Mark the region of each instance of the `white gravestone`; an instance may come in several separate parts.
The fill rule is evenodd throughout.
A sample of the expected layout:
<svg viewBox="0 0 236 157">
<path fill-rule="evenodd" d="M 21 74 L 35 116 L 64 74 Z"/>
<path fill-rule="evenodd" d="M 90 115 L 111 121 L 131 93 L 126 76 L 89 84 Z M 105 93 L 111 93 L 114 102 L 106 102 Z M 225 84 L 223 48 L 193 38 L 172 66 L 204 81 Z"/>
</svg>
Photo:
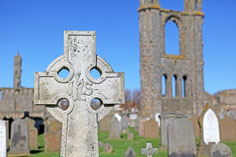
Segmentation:
<svg viewBox="0 0 236 157">
<path fill-rule="evenodd" d="M 6 122 L 2 120 L 0 120 L 0 157 L 6 157 L 7 145 L 7 141 Z"/>
<path fill-rule="evenodd" d="M 121 117 L 117 112 L 114 116 L 116 117 L 119 122 L 121 122 Z"/>
<path fill-rule="evenodd" d="M 204 116 L 203 121 L 203 134 L 204 142 L 207 146 L 210 142 L 216 143 L 216 144 L 220 142 L 220 138 L 219 125 L 218 119 L 216 115 L 213 111 L 212 109 L 208 109 Z"/>
<path fill-rule="evenodd" d="M 155 115 L 155 120 L 158 124 L 159 129 L 160 127 L 160 115 L 161 114 L 157 113 Z"/>
<path fill-rule="evenodd" d="M 92 31 L 87 32 L 79 31 L 65 31 L 64 36 L 64 55 L 60 56 L 50 64 L 45 72 L 35 73 L 35 79 L 34 98 L 35 104 L 43 105 L 47 104 L 46 108 L 52 116 L 62 123 L 61 157 L 99 157 L 98 142 L 98 122 L 110 113 L 114 105 L 124 103 L 124 73 L 114 73 L 110 65 L 102 58 L 96 55 L 96 34 Z M 93 78 L 91 75 L 91 70 L 96 69 L 100 74 L 100 78 Z M 65 78 L 61 78 L 58 74 L 63 70 L 69 71 L 69 76 Z M 97 103 L 90 103 L 95 101 L 93 100 L 97 100 Z"/>
<path fill-rule="evenodd" d="M 146 143 L 146 148 L 142 148 L 141 151 L 143 155 L 147 155 L 147 157 L 152 157 L 153 154 L 157 154 L 158 153 L 158 149 L 156 148 L 152 148 L 152 143 Z"/>
</svg>

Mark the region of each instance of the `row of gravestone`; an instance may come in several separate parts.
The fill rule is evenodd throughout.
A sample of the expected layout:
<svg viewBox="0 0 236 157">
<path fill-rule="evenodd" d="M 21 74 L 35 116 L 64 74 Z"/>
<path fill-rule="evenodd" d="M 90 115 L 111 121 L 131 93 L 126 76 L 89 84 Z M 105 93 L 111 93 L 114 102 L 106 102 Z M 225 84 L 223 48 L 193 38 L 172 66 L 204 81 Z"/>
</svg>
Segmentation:
<svg viewBox="0 0 236 157">
<path fill-rule="evenodd" d="M 113 115 L 115 116 L 109 117 L 109 116 L 105 118 L 99 122 L 99 127 L 100 131 L 105 131 L 110 133 L 109 138 L 112 139 L 119 139 L 120 137 L 120 133 L 124 133 L 128 132 L 128 128 L 130 125 L 128 117 L 124 115 L 121 117 L 117 114 Z M 152 120 L 137 118 L 136 120 L 135 118 L 134 124 L 133 126 L 135 127 L 138 132 L 139 130 L 139 136 L 143 136 L 146 138 L 158 138 L 159 135 L 159 131 L 158 124 L 156 121 Z"/>
<path fill-rule="evenodd" d="M 8 126 L 9 128 L 8 121 L 6 121 L 0 120 L 0 155 L 1 157 L 5 157 L 6 155 L 7 150 L 8 146 L 8 143 L 10 143 L 10 148 L 9 154 L 29 154 L 31 149 L 35 150 L 38 149 L 38 131 L 36 127 L 35 126 L 35 121 L 29 118 L 24 118 L 26 119 L 17 119 L 12 122 L 11 127 L 11 135 L 10 142 L 8 140 Z"/>
</svg>

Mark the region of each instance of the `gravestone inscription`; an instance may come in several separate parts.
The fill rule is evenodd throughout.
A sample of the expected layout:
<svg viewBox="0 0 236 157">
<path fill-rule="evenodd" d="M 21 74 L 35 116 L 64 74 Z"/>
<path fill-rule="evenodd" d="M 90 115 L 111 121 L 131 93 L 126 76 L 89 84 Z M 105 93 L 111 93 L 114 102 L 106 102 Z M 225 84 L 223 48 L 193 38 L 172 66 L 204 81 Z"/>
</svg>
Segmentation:
<svg viewBox="0 0 236 157">
<path fill-rule="evenodd" d="M 9 154 L 29 154 L 29 138 L 28 125 L 26 120 L 21 119 L 17 119 L 12 122 L 11 129 L 11 142 Z"/>
<path fill-rule="evenodd" d="M 4 121 L 0 119 L 0 157 L 6 157 L 7 147 L 7 130 L 6 121 Z"/>
<path fill-rule="evenodd" d="M 81 157 L 90 156 L 97 157 L 99 156 L 98 145 L 98 131 L 97 133 L 98 122 L 110 113 L 114 105 L 124 103 L 124 73 L 114 73 L 110 65 L 102 58 L 96 55 L 96 37 L 95 32 L 91 31 L 86 32 L 84 31 L 65 31 L 64 36 L 64 55 L 60 56 L 50 64 L 45 72 L 35 73 L 35 79 L 34 98 L 35 104 L 43 105 L 47 105 L 46 107 L 50 114 L 62 124 L 62 134 L 61 157 Z M 63 78 L 59 76 L 61 71 L 66 71 L 69 73 L 67 77 Z M 96 71 L 101 75 L 97 78 L 95 78 L 91 75 L 91 71 Z M 95 101 L 98 103 L 90 103 Z"/>
</svg>

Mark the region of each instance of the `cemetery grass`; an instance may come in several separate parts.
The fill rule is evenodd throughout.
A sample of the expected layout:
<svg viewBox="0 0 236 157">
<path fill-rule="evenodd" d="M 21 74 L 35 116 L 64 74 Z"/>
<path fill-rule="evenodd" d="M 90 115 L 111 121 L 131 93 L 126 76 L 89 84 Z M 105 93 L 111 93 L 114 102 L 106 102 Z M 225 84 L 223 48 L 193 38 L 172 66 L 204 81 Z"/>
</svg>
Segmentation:
<svg viewBox="0 0 236 157">
<path fill-rule="evenodd" d="M 99 132 L 99 141 L 102 141 L 104 144 L 109 143 L 113 146 L 114 151 L 110 154 L 103 153 L 103 150 L 100 146 L 99 151 L 100 157 L 121 157 L 125 156 L 125 152 L 126 152 L 129 146 L 131 146 L 134 150 L 136 152 L 136 156 L 139 157 L 145 157 L 145 155 L 141 155 L 141 148 L 145 148 L 146 147 L 146 143 L 148 142 L 152 143 L 154 149 L 155 148 L 160 148 L 161 144 L 160 142 L 160 138 L 154 139 L 156 138 L 146 139 L 143 137 L 138 136 L 138 132 L 133 128 L 130 128 L 130 132 L 134 133 L 134 140 L 127 140 L 127 136 L 126 134 L 122 134 L 122 138 L 119 140 L 112 140 L 108 139 L 109 133 L 107 132 Z M 55 153 L 45 153 L 44 150 L 44 145 L 43 134 L 38 136 L 39 148 L 39 150 L 31 150 L 31 154 L 30 157 L 59 157 L 60 153 L 59 152 Z M 223 143 L 228 145 L 231 149 L 232 151 L 233 157 L 236 157 L 236 141 L 234 142 L 223 142 Z M 158 154 L 157 155 L 153 155 L 153 157 L 167 157 L 167 151 L 165 150 L 158 150 Z M 199 138 L 196 138 L 196 143 L 199 143 Z"/>
</svg>

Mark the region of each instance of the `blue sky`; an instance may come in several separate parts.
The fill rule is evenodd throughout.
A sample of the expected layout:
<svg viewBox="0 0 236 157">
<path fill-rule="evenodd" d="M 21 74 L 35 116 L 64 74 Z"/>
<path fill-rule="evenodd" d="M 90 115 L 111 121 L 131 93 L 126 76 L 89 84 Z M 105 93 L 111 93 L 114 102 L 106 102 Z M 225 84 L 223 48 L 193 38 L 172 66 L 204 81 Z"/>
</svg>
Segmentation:
<svg viewBox="0 0 236 157">
<path fill-rule="evenodd" d="M 63 54 L 63 34 L 64 30 L 92 30 L 96 31 L 97 37 L 97 54 L 109 62 L 116 72 L 125 72 L 125 80 L 126 88 L 133 89 L 140 88 L 139 65 L 139 43 L 138 14 L 137 10 L 139 6 L 139 0 L 121 0 L 117 1 L 101 0 L 97 1 L 75 0 L 0 0 L 0 83 L 0 87 L 13 87 L 13 58 L 16 54 L 18 49 L 23 59 L 22 87 L 33 87 L 34 83 L 34 72 L 45 71 L 47 66 L 55 59 L 59 56 Z M 203 5 L 203 10 L 205 14 L 205 21 L 203 25 L 204 59 L 205 63 L 204 68 L 204 74 L 205 90 L 210 93 L 214 93 L 221 90 L 236 88 L 236 29 L 236 8 L 236 0 L 221 1 L 209 0 L 204 0 Z M 161 6 L 163 8 L 183 10 L 183 0 L 160 0 Z"/>
</svg>

